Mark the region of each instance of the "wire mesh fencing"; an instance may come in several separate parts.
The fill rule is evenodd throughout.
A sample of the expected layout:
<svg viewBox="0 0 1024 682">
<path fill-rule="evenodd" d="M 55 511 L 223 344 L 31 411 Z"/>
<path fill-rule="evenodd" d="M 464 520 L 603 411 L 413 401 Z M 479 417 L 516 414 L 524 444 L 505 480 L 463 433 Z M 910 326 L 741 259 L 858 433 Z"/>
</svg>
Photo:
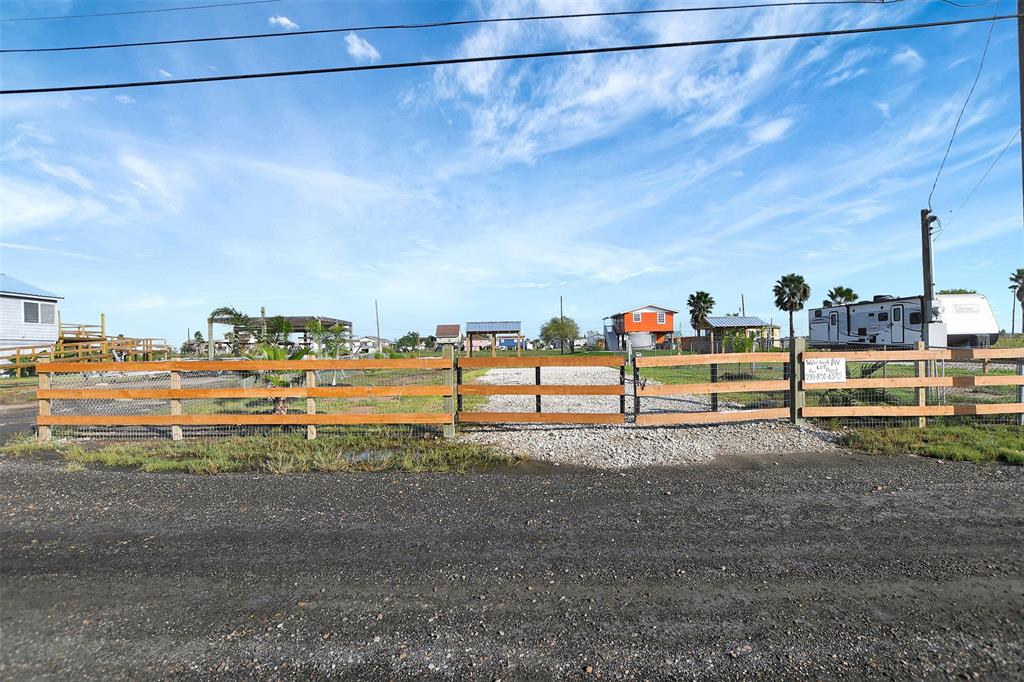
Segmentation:
<svg viewBox="0 0 1024 682">
<path fill-rule="evenodd" d="M 450 359 L 420 360 L 262 361 L 184 361 L 93 365 L 89 370 L 49 364 L 40 383 L 39 397 L 46 404 L 39 422 L 51 428 L 54 436 L 71 438 L 132 439 L 242 436 L 273 433 L 331 434 L 382 430 L 410 435 L 440 435 L 452 422 L 453 371 Z"/>
</svg>

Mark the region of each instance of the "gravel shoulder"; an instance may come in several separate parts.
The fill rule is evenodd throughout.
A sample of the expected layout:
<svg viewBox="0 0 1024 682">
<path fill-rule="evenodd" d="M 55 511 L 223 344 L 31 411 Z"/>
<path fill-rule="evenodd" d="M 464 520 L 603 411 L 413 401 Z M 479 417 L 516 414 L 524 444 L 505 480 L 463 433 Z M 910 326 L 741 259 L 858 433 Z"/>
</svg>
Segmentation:
<svg viewBox="0 0 1024 682">
<path fill-rule="evenodd" d="M 588 426 L 532 424 L 462 427 L 461 439 L 494 445 L 506 451 L 534 460 L 561 464 L 615 469 L 650 466 L 666 466 L 707 462 L 719 455 L 818 452 L 836 449 L 834 434 L 812 426 L 796 428 L 779 420 L 713 425 L 643 428 L 632 426 Z M 581 366 L 577 368 L 543 368 L 544 384 L 602 385 L 619 383 L 618 369 Z M 612 396 L 542 396 L 542 407 L 545 412 L 580 412 L 615 413 L 619 412 L 619 398 Z M 672 399 L 644 397 L 644 412 L 692 412 L 709 410 L 708 395 L 679 395 Z M 481 383 L 504 385 L 527 385 L 535 382 L 534 369 L 491 369 L 479 379 Z M 535 408 L 534 396 L 503 395 L 490 397 L 482 410 L 498 412 L 532 412 Z M 627 381 L 627 405 L 631 410 L 633 386 Z M 730 403 L 723 400 L 720 407 L 727 412 Z"/>
<path fill-rule="evenodd" d="M 60 463 L 0 459 L 0 679 L 479 679 L 483 680 L 725 678 L 951 678 L 1022 679 L 1024 667 L 1024 467 L 964 465 L 914 458 L 878 458 L 834 452 L 797 455 L 741 455 L 687 467 L 612 472 L 561 467 L 555 474 L 215 476 L 153 475 L 107 470 L 66 471 Z"/>
</svg>

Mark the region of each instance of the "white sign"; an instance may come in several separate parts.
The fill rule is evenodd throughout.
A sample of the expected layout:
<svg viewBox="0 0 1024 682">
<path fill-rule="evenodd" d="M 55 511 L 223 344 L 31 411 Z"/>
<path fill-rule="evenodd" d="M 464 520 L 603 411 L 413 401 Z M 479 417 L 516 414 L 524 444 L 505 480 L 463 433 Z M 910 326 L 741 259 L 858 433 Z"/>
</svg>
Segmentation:
<svg viewBox="0 0 1024 682">
<path fill-rule="evenodd" d="M 841 383 L 846 381 L 846 358 L 825 358 L 823 359 L 808 359 L 804 360 L 803 379 L 805 383 Z"/>
</svg>

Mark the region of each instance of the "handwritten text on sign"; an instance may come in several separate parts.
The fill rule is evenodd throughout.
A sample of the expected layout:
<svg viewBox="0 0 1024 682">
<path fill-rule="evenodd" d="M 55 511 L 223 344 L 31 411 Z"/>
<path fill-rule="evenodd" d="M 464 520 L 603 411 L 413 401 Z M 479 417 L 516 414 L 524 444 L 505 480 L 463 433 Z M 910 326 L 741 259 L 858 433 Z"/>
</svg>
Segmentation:
<svg viewBox="0 0 1024 682">
<path fill-rule="evenodd" d="M 807 383 L 838 383 L 846 381 L 846 358 L 824 358 L 822 359 L 806 359 L 804 362 L 804 381 Z"/>
</svg>

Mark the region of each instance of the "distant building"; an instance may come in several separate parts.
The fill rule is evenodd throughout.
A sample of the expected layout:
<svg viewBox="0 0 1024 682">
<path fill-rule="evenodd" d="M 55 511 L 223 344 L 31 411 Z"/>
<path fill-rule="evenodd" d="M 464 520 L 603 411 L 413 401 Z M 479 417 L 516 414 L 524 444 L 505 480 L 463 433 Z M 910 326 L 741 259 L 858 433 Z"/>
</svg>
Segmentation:
<svg viewBox="0 0 1024 682">
<path fill-rule="evenodd" d="M 0 272 L 0 346 L 26 346 L 35 345 L 44 346 L 56 343 L 59 332 L 59 301 L 64 298 Z"/>
<path fill-rule="evenodd" d="M 780 326 L 765 322 L 762 318 L 751 316 L 716 316 L 707 318 L 701 329 L 710 337 L 709 342 L 712 348 L 711 352 L 720 352 L 728 349 L 723 347 L 723 339 L 728 336 L 741 335 L 753 340 L 755 348 L 765 349 L 781 345 L 780 334 Z"/>
<path fill-rule="evenodd" d="M 668 347 L 672 345 L 674 325 L 674 316 L 678 311 L 654 305 L 646 306 L 618 313 L 605 318 L 605 340 L 607 349 L 613 351 L 625 350 L 627 337 L 634 348 Z"/>
<path fill-rule="evenodd" d="M 510 338 L 516 343 L 511 347 L 516 349 L 517 353 L 521 353 L 522 347 L 521 321 L 494 321 L 492 322 L 467 322 L 465 328 L 467 341 L 466 346 L 471 357 L 474 350 L 490 347 L 493 356 L 500 343 L 504 342 L 504 337 Z"/>
<path fill-rule="evenodd" d="M 446 345 L 461 346 L 461 326 L 458 324 L 438 324 L 435 331 L 436 344 L 441 345 Z"/>
<path fill-rule="evenodd" d="M 367 353 L 371 354 L 385 351 L 393 346 L 392 342 L 386 339 L 374 336 L 364 336 L 353 340 L 356 353 Z"/>
</svg>

